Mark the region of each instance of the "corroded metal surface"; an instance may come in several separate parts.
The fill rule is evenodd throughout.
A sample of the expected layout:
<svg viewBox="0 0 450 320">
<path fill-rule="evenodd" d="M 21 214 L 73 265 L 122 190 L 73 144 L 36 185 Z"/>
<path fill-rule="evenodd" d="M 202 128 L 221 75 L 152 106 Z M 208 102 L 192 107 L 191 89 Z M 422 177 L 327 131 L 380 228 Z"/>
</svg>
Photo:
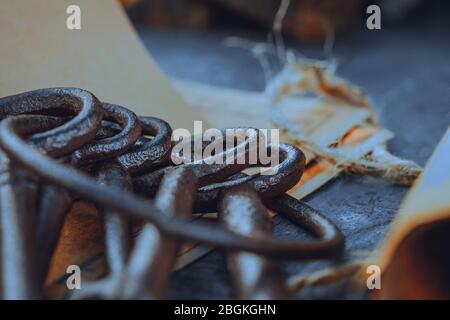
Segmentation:
<svg viewBox="0 0 450 320">
<path fill-rule="evenodd" d="M 100 209 L 103 220 L 105 249 L 109 272 L 105 277 L 86 285 L 71 298 L 164 298 L 181 241 L 196 241 L 230 249 L 230 264 L 239 298 L 285 297 L 283 277 L 277 271 L 275 258 L 304 259 L 327 259 L 339 257 L 344 247 L 344 239 L 338 228 L 322 214 L 286 194 L 300 179 L 304 169 L 305 157 L 299 149 L 285 144 L 264 146 L 271 152 L 279 152 L 281 162 L 277 166 L 277 171 L 270 175 L 245 175 L 241 170 L 264 166 L 260 160 L 250 166 L 250 147 L 259 137 L 259 130 L 251 128 L 236 128 L 245 139 L 208 158 L 191 158 L 180 164 L 174 161 L 184 156 L 174 151 L 181 145 L 171 142 L 172 129 L 164 120 L 150 117 L 140 117 L 123 107 L 99 102 L 91 93 L 80 89 L 60 88 L 39 90 L 0 99 L 0 135 L 2 182 L 0 187 L 2 224 L 2 260 L 3 296 L 7 298 L 43 298 L 42 287 L 68 209 L 75 198 L 91 201 Z M 272 239 L 266 207 L 276 211 L 318 237 L 317 241 L 305 242 Z M 190 214 L 218 210 L 225 226 L 190 220 Z M 143 229 L 133 245 L 131 239 L 131 221 L 143 222 Z M 249 257 L 257 262 L 258 268 L 250 270 L 241 262 Z M 229 158 L 246 160 L 218 163 L 213 160 Z M 248 276 L 256 272 L 262 276 L 248 283 Z M 266 282 L 268 272 L 273 275 L 273 281 Z"/>
<path fill-rule="evenodd" d="M 279 266 L 275 261 L 252 253 L 230 251 L 227 256 L 227 260 L 237 297 L 243 299 L 284 299 L 288 296 L 285 282 Z M 220 204 L 219 215 L 221 221 L 225 227 L 237 233 L 258 239 L 271 236 L 272 229 L 270 216 L 257 194 L 250 186 L 239 186 L 232 188 L 224 194 Z"/>
</svg>

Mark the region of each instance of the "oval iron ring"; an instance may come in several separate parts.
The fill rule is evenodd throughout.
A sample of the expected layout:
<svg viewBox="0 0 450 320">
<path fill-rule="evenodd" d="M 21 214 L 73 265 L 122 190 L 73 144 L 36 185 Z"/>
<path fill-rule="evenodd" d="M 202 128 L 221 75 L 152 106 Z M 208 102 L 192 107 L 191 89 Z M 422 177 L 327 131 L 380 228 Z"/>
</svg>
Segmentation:
<svg viewBox="0 0 450 320">
<path fill-rule="evenodd" d="M 72 164 L 77 167 L 92 163 L 98 160 L 103 160 L 118 156 L 125 152 L 132 147 L 141 134 L 141 128 L 137 116 L 131 111 L 121 106 L 107 103 L 103 103 L 102 108 L 104 111 L 104 120 L 110 121 L 118 124 L 120 128 L 117 133 L 110 137 L 90 142 L 75 151 L 72 156 Z"/>
<path fill-rule="evenodd" d="M 74 116 L 71 120 L 53 129 L 33 135 L 30 139 L 39 149 L 55 157 L 66 155 L 89 141 L 94 137 L 97 130 L 101 124 L 103 114 L 100 101 L 91 93 L 85 90 L 74 88 L 51 88 L 37 90 L 6 97 L 0 99 L 0 120 L 12 115 L 29 114 L 36 114 L 67 117 L 68 116 Z"/>
</svg>

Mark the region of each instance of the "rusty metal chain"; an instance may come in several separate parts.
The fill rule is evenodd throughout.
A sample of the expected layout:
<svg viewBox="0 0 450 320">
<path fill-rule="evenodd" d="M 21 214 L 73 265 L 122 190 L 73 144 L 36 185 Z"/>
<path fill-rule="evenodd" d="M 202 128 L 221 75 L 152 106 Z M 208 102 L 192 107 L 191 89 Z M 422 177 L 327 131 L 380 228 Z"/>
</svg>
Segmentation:
<svg viewBox="0 0 450 320">
<path fill-rule="evenodd" d="M 339 257 L 344 248 L 344 238 L 337 226 L 324 215 L 285 193 L 301 179 L 305 164 L 304 154 L 298 148 L 285 144 L 266 147 L 279 152 L 281 160 L 275 175 L 248 175 L 241 172 L 251 167 L 247 162 L 239 162 L 216 164 L 212 158 L 249 157 L 250 143 L 259 139 L 259 130 L 251 128 L 238 128 L 240 132 L 248 134 L 245 140 L 208 159 L 192 159 L 188 163 L 174 164 L 172 156 L 183 157 L 173 152 L 178 145 L 171 141 L 172 130 L 166 121 L 151 117 L 139 117 L 124 107 L 100 102 L 91 92 L 74 88 L 54 88 L 37 90 L 0 99 L 0 177 L 1 242 L 2 248 L 1 265 L 3 297 L 9 299 L 45 298 L 42 288 L 67 212 L 76 199 L 91 201 L 99 208 L 105 231 L 105 248 L 109 275 L 99 280 L 85 285 L 85 289 L 72 295 L 74 299 L 97 298 L 164 298 L 180 245 L 184 241 L 194 241 L 228 249 L 229 268 L 239 298 L 286 298 L 285 285 L 275 258 L 300 259 L 329 259 Z M 317 240 L 309 242 L 274 239 L 271 235 L 271 221 L 266 208 L 273 210 L 316 236 Z M 218 212 L 220 225 L 191 219 L 194 212 Z M 144 223 L 141 233 L 132 245 L 131 219 L 137 219 Z M 243 267 L 248 259 L 258 261 L 259 270 L 247 270 Z M 256 272 L 260 276 L 249 282 L 244 280 Z M 272 277 L 271 281 L 266 280 L 269 273 Z"/>
</svg>

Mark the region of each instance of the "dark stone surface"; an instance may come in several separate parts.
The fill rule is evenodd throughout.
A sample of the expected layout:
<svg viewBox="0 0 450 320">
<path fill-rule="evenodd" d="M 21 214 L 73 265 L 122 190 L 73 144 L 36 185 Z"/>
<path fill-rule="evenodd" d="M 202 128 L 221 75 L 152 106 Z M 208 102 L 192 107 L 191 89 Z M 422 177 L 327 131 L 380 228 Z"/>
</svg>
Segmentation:
<svg viewBox="0 0 450 320">
<path fill-rule="evenodd" d="M 338 74 L 363 88 L 374 101 L 383 124 L 397 135 L 388 146 L 394 154 L 414 160 L 423 166 L 450 123 L 450 19 L 435 14 L 397 26 L 391 26 L 378 31 L 367 31 L 363 24 L 352 33 L 337 39 L 332 56 L 339 61 Z M 258 63 L 248 51 L 224 46 L 223 41 L 228 35 L 261 41 L 266 39 L 265 34 L 254 30 L 236 29 L 228 27 L 204 31 L 156 31 L 146 28 L 138 28 L 141 38 L 163 70 L 168 75 L 211 84 L 247 90 L 264 90 L 264 78 Z M 390 185 L 376 179 L 352 176 L 341 176 L 306 199 L 313 206 L 329 215 L 342 229 L 347 238 L 347 260 L 356 250 L 372 250 L 386 232 L 407 190 L 402 187 Z M 223 250 L 216 250 L 175 274 L 170 294 L 171 298 L 231 298 L 232 294 Z M 298 238 L 307 236 L 281 218 L 275 218 L 275 236 Z M 323 267 L 324 262 L 298 263 L 285 263 L 285 273 L 291 275 L 300 272 L 311 272 Z M 307 291 L 299 297 L 306 298 L 344 298 L 342 290 L 329 290 L 315 292 Z M 310 58 L 323 58 L 322 48 L 288 43 Z"/>
</svg>

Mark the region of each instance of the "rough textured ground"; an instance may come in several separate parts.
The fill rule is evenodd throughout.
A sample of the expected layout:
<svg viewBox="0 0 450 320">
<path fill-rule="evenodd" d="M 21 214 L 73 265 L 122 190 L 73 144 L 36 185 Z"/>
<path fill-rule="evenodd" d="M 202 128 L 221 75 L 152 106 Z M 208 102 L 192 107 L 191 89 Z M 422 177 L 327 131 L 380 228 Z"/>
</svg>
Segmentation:
<svg viewBox="0 0 450 320">
<path fill-rule="evenodd" d="M 383 124 L 397 135 L 388 146 L 394 154 L 414 160 L 423 166 L 450 123 L 450 22 L 435 14 L 400 26 L 385 27 L 380 31 L 368 31 L 363 28 L 363 24 L 353 33 L 337 39 L 332 56 L 340 60 L 338 74 L 363 88 L 375 102 Z M 228 36 L 238 36 L 256 40 L 265 40 L 265 35 L 256 30 L 224 28 L 198 32 L 174 31 L 162 32 L 140 27 L 138 33 L 161 67 L 168 75 L 211 84 L 247 90 L 263 90 L 264 78 L 258 63 L 246 50 L 225 47 L 222 40 Z M 374 179 L 351 176 L 341 176 L 306 199 L 310 204 L 326 213 L 340 226 L 347 238 L 347 252 L 373 249 L 386 232 L 407 190 L 403 187 L 393 186 Z M 223 250 L 215 251 L 175 274 L 170 294 L 171 298 L 232 298 Z M 275 218 L 275 235 L 282 237 L 306 237 L 303 233 L 280 218 Z M 306 298 L 345 298 L 341 289 L 305 291 L 299 297 Z M 285 270 L 288 275 L 316 270 L 323 265 L 319 263 L 286 263 Z M 302 47 L 290 43 L 309 57 L 324 58 L 320 47 Z"/>
</svg>

